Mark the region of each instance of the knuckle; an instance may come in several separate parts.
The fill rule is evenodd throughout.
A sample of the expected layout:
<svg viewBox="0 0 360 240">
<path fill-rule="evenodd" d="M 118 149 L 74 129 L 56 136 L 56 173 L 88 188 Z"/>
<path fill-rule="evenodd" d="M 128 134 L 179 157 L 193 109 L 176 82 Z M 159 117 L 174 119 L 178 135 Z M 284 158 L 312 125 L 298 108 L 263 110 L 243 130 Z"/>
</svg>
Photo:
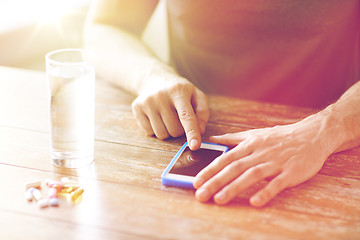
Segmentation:
<svg viewBox="0 0 360 240">
<path fill-rule="evenodd" d="M 196 136 L 197 132 L 196 130 L 192 129 L 188 130 L 185 131 L 186 136 Z"/>
<path fill-rule="evenodd" d="M 132 108 L 133 112 L 137 113 L 144 112 L 148 112 L 149 108 L 151 111 L 152 106 L 154 106 L 154 100 L 152 97 L 148 96 L 144 97 L 145 96 L 139 96 L 139 97 L 135 99 L 132 103 Z"/>
<path fill-rule="evenodd" d="M 237 172 L 238 173 L 242 173 L 244 170 L 244 166 L 241 161 L 235 161 L 233 162 L 229 165 L 228 165 L 230 169 L 231 169 Z"/>
<path fill-rule="evenodd" d="M 239 143 L 235 148 L 240 151 L 251 152 L 253 148 L 252 142 L 247 139 L 248 140 L 245 140 Z"/>
<path fill-rule="evenodd" d="M 264 177 L 264 170 L 260 167 L 256 166 L 250 169 L 250 173 L 249 174 L 253 176 L 256 179 L 263 179 Z"/>
<path fill-rule="evenodd" d="M 183 135 L 184 134 L 184 130 L 181 128 L 177 128 L 173 129 L 170 129 L 169 132 L 170 136 L 173 137 L 179 137 Z"/>
<path fill-rule="evenodd" d="M 132 103 L 132 106 L 131 104 L 133 112 L 141 112 L 142 108 L 140 101 L 138 99 L 137 97 Z"/>
<path fill-rule="evenodd" d="M 169 93 L 174 96 L 180 96 L 187 92 L 192 90 L 192 86 L 194 86 L 188 82 L 176 82 L 178 83 L 174 83 L 169 89 Z"/>
<path fill-rule="evenodd" d="M 200 174 L 199 172 L 198 177 L 204 180 L 207 179 L 207 180 L 215 176 L 218 172 L 213 166 L 211 167 L 210 168 L 210 164 L 209 166 L 200 171 Z"/>
<path fill-rule="evenodd" d="M 203 99 L 207 102 L 208 100 L 207 95 L 203 92 L 199 90 L 197 91 L 199 96 L 199 97 Z"/>
<path fill-rule="evenodd" d="M 154 106 L 155 100 L 153 96 L 146 96 L 148 97 L 144 97 L 141 102 L 140 104 L 142 108 L 146 109 L 147 108 Z"/>
<path fill-rule="evenodd" d="M 191 110 L 183 108 L 184 109 L 180 109 L 177 111 L 178 113 L 179 118 L 185 120 L 191 120 L 195 119 L 195 116 L 193 115 Z"/>
<path fill-rule="evenodd" d="M 218 178 L 214 177 L 213 179 L 212 177 L 211 184 L 209 184 L 208 189 L 211 190 L 209 191 L 213 193 L 217 192 L 218 189 L 222 187 L 223 187 L 223 182 Z"/>
<path fill-rule="evenodd" d="M 285 188 L 286 187 L 285 183 L 286 185 L 286 180 L 285 182 L 284 178 L 278 177 L 276 179 L 275 177 L 272 181 L 272 185 L 274 189 L 281 190 Z"/>
<path fill-rule="evenodd" d="M 260 145 L 261 141 L 262 143 L 262 138 L 260 136 L 256 135 L 252 136 L 249 140 L 249 145 Z"/>
<path fill-rule="evenodd" d="M 164 132 L 156 132 L 155 134 L 158 139 L 163 140 L 168 138 L 169 136 L 169 134 Z"/>
</svg>

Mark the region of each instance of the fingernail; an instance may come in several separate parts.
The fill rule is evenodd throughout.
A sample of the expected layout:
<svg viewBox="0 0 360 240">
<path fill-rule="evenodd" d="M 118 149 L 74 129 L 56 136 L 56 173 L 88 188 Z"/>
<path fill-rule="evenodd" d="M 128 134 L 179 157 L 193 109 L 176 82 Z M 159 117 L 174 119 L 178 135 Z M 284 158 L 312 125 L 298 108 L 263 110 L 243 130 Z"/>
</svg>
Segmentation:
<svg viewBox="0 0 360 240">
<path fill-rule="evenodd" d="M 200 183 L 198 179 L 197 181 L 196 177 L 193 182 L 193 185 L 195 189 L 198 189 L 200 187 Z"/>
<path fill-rule="evenodd" d="M 199 189 L 198 191 L 197 189 L 196 195 L 198 199 L 198 200 L 203 201 L 207 201 L 209 197 L 209 192 L 207 190 L 203 189 Z"/>
<path fill-rule="evenodd" d="M 259 196 L 255 196 L 250 199 L 251 204 L 257 206 L 261 205 L 261 198 Z"/>
<path fill-rule="evenodd" d="M 195 149 L 199 142 L 197 139 L 192 139 L 190 142 L 190 147 L 192 150 Z"/>
<path fill-rule="evenodd" d="M 215 195 L 214 199 L 217 203 L 221 203 L 220 204 L 225 202 L 226 198 L 226 193 L 224 192 L 219 192 L 219 193 Z"/>
</svg>

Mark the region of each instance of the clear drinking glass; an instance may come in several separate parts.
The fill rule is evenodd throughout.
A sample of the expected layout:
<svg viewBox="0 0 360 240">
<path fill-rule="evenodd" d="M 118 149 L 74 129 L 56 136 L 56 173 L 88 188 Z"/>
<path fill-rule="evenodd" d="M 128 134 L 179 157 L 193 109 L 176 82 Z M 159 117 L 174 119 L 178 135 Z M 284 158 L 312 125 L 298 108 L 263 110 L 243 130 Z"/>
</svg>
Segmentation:
<svg viewBox="0 0 360 240">
<path fill-rule="evenodd" d="M 45 56 L 46 62 L 46 72 L 49 85 L 50 101 L 50 128 L 51 156 L 52 161 L 56 166 L 70 168 L 76 168 L 88 165 L 92 163 L 94 158 L 94 131 L 95 87 L 95 74 L 92 56 L 87 50 L 81 49 L 61 49 L 49 53 Z"/>
</svg>

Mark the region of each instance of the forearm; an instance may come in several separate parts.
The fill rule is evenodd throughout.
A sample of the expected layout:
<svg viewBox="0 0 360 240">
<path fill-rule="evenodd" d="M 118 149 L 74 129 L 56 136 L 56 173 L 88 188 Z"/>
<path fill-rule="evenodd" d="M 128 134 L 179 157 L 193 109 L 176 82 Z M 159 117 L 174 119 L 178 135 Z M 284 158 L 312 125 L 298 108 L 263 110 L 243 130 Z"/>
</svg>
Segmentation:
<svg viewBox="0 0 360 240">
<path fill-rule="evenodd" d="M 85 44 L 86 48 L 90 49 L 94 52 L 96 57 L 95 62 L 96 71 L 98 76 L 137 95 L 139 94 L 148 83 L 151 75 L 156 75 L 160 71 L 164 74 L 175 74 L 175 71 L 167 65 L 159 60 L 143 42 L 135 36 L 127 32 L 112 26 L 108 25 L 92 23 L 87 26 L 85 33 Z"/>
</svg>

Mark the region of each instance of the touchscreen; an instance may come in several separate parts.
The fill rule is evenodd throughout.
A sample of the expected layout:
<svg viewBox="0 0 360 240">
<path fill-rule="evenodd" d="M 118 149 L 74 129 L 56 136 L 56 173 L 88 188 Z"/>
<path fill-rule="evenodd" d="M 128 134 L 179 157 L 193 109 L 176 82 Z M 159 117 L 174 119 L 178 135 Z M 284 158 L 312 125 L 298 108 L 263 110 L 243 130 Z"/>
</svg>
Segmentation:
<svg viewBox="0 0 360 240">
<path fill-rule="evenodd" d="M 170 173 L 191 176 L 195 177 L 199 172 L 209 164 L 216 158 L 222 154 L 222 151 L 210 149 L 205 149 L 201 148 L 195 151 L 191 151 L 187 146 L 177 161 L 169 172 Z"/>
</svg>

